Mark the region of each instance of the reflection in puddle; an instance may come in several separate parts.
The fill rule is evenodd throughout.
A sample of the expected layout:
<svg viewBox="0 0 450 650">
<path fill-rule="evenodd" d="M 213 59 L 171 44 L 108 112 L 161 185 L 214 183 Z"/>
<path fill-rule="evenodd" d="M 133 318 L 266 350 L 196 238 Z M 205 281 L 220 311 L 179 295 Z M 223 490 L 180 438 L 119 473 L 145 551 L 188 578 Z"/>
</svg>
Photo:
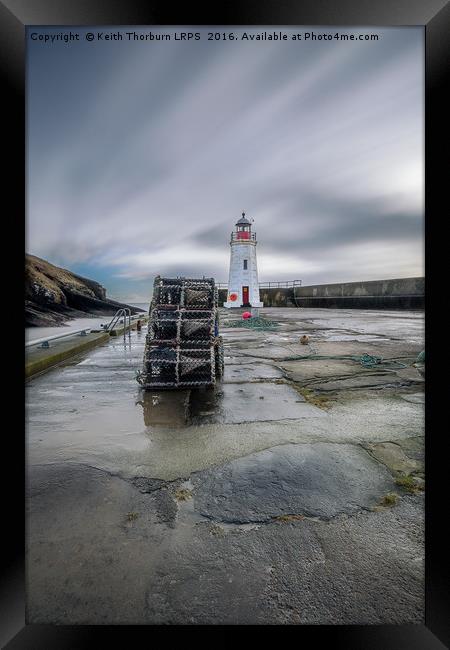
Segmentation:
<svg viewBox="0 0 450 650">
<path fill-rule="evenodd" d="M 206 387 L 197 389 L 166 391 L 146 391 L 142 393 L 142 397 L 137 403 L 143 407 L 144 422 L 146 427 L 165 426 L 183 427 L 211 420 L 220 409 L 219 404 L 223 395 L 221 389 Z"/>
<path fill-rule="evenodd" d="M 221 405 L 224 393 L 222 389 L 218 387 L 214 388 L 205 388 L 192 391 L 190 403 L 190 415 L 192 424 L 208 423 L 218 421 L 221 410 Z"/>
<path fill-rule="evenodd" d="M 189 391 L 147 391 L 139 403 L 143 406 L 145 427 L 184 428 L 216 424 L 237 424 L 249 422 L 295 419 L 307 417 L 324 417 L 326 413 L 302 399 L 295 389 L 284 383 L 278 383 L 270 381 L 242 383 L 230 383 L 210 388 L 205 387 L 193 389 Z"/>
<path fill-rule="evenodd" d="M 145 391 L 142 395 L 142 399 L 138 402 L 143 408 L 144 422 L 147 427 L 158 425 L 184 426 L 187 424 L 189 416 L 189 390 L 181 391 Z"/>
</svg>

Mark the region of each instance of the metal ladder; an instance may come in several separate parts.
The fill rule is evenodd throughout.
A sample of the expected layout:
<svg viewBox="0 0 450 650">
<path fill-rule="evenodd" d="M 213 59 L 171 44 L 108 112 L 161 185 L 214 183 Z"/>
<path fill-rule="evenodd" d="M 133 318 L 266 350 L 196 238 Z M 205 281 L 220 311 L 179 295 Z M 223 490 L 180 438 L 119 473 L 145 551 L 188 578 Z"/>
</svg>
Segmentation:
<svg viewBox="0 0 450 650">
<path fill-rule="evenodd" d="M 124 340 L 126 335 L 126 329 L 127 315 L 128 317 L 128 325 L 129 329 L 128 330 L 129 336 L 131 336 L 131 310 L 128 308 L 120 308 L 115 314 L 111 320 L 108 325 L 104 326 L 105 331 L 111 331 L 118 323 L 120 318 L 123 317 L 124 330 L 123 332 Z"/>
<path fill-rule="evenodd" d="M 295 304 L 297 308 L 300 308 L 299 304 L 298 304 L 296 292 L 296 288 L 297 287 L 293 286 L 293 296 Z"/>
</svg>

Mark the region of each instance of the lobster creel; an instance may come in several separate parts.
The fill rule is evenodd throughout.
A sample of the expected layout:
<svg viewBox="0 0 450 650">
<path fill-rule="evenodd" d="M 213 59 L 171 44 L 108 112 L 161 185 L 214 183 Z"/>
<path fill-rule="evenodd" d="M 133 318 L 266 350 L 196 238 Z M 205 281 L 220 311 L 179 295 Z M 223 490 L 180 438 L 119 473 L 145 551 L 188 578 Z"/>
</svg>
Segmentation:
<svg viewBox="0 0 450 650">
<path fill-rule="evenodd" d="M 212 386 L 224 375 L 224 357 L 222 337 L 219 336 L 218 291 L 213 278 L 194 279 L 190 278 L 163 278 L 158 275 L 154 282 L 153 296 L 149 313 L 149 321 L 144 353 L 143 366 L 136 379 L 144 389 L 171 389 L 191 387 Z"/>
</svg>

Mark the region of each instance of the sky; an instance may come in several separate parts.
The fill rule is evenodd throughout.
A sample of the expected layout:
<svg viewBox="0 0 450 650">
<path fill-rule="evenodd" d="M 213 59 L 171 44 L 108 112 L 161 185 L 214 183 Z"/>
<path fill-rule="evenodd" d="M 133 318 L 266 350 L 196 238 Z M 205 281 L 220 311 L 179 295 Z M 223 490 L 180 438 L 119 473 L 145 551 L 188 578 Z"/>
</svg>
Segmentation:
<svg viewBox="0 0 450 650">
<path fill-rule="evenodd" d="M 301 280 L 303 285 L 424 275 L 423 244 L 424 212 L 424 48 L 422 27 L 388 28 L 261 27 L 195 28 L 179 27 L 40 28 L 27 29 L 27 252 L 102 283 L 112 299 L 146 302 L 155 275 L 214 276 L 219 283 L 228 281 L 230 233 L 243 210 L 255 222 L 259 281 Z M 317 34 L 378 34 L 379 41 L 304 40 L 305 31 Z M 288 41 L 241 40 L 242 33 L 257 35 L 264 32 L 288 34 Z M 32 40 L 31 36 L 59 35 L 71 32 L 80 36 L 76 42 Z M 128 40 L 125 31 L 145 35 L 171 35 L 171 41 Z M 174 41 L 174 35 L 189 29 L 201 34 L 200 41 Z M 207 40 L 210 32 L 234 32 L 235 40 Z M 98 41 L 97 33 L 114 34 L 121 32 L 123 40 Z M 88 31 L 94 33 L 95 41 L 86 41 Z M 301 34 L 302 40 L 290 40 L 293 34 Z"/>
</svg>

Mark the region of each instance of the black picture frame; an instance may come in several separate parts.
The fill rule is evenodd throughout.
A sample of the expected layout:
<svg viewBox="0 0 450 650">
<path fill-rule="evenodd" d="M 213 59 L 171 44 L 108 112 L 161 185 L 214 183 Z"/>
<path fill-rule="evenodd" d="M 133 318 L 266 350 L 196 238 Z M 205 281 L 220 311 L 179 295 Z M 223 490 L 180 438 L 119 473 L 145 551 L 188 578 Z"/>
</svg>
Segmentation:
<svg viewBox="0 0 450 650">
<path fill-rule="evenodd" d="M 5 272 L 7 311 L 15 318 L 7 323 L 9 337 L 4 345 L 9 408 L 13 423 L 4 428 L 4 462 L 9 474 L 4 492 L 3 568 L 0 593 L 0 621 L 2 646 L 11 650 L 94 647 L 107 642 L 107 637 L 130 648 L 137 642 L 155 642 L 153 626 L 53 626 L 25 624 L 24 518 L 25 454 L 25 437 L 22 433 L 24 384 L 23 331 L 17 319 L 22 310 L 26 202 L 25 147 L 25 28 L 30 25 L 264 25 L 424 26 L 426 42 L 426 122 L 425 127 L 426 177 L 426 337 L 427 359 L 432 359 L 427 371 L 426 416 L 426 603 L 425 626 L 302 626 L 297 638 L 305 645 L 324 643 L 339 648 L 369 650 L 377 648 L 403 650 L 425 649 L 430 650 L 448 647 L 450 641 L 448 583 L 448 543 L 445 531 L 447 521 L 441 495 L 446 493 L 447 476 L 444 425 L 437 426 L 439 408 L 446 404 L 446 386 L 438 381 L 434 360 L 441 358 L 448 344 L 439 335 L 439 322 L 431 312 L 439 309 L 442 290 L 437 280 L 436 262 L 447 257 L 437 253 L 437 236 L 431 252 L 431 230 L 443 215 L 446 169 L 441 157 L 444 149 L 448 106 L 446 102 L 444 76 L 449 56 L 450 8 L 446 0 L 342 0 L 230 1 L 203 8 L 186 3 L 176 10 L 162 0 L 2 0 L 0 4 L 0 57 L 6 112 L 3 123 L 11 145 L 2 152 L 7 163 L 2 203 L 11 207 L 3 214 L 3 245 L 15 253 Z"/>
</svg>

